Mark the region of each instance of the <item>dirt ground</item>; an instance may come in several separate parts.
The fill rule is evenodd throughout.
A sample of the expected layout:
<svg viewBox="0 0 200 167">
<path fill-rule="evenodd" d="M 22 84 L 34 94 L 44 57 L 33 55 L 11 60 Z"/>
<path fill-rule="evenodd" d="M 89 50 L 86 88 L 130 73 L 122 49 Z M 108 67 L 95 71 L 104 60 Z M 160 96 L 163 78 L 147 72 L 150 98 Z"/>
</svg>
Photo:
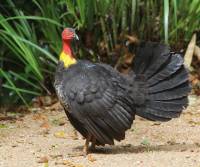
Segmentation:
<svg viewBox="0 0 200 167">
<path fill-rule="evenodd" d="M 131 129 L 126 132 L 126 139 L 120 142 L 116 142 L 114 146 L 97 147 L 96 152 L 88 155 L 87 157 L 79 156 L 75 156 L 83 149 L 84 141 L 80 135 L 76 135 L 59 104 L 54 104 L 53 106 L 40 108 L 32 108 L 32 112 L 28 114 L 15 115 L 16 119 L 3 121 L 0 122 L 0 167 L 83 167 L 133 167 L 190 167 L 200 167 L 200 98 L 190 96 L 190 107 L 186 110 L 184 112 L 180 118 L 164 123 L 147 121 L 137 116 Z"/>
</svg>

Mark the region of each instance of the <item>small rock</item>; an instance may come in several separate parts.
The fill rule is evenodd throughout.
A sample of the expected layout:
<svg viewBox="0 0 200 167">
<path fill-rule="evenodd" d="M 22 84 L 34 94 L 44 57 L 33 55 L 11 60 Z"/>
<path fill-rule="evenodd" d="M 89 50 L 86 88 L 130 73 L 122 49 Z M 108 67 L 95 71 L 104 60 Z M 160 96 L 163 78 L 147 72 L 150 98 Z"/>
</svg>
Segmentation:
<svg viewBox="0 0 200 167">
<path fill-rule="evenodd" d="M 186 150 L 188 149 L 184 148 L 180 150 L 181 152 L 188 151 Z"/>
<path fill-rule="evenodd" d="M 40 159 L 36 162 L 41 163 L 48 163 L 48 157 L 46 156 L 42 157 L 40 157 Z"/>
<path fill-rule="evenodd" d="M 66 124 L 66 122 L 67 121 L 63 120 L 59 122 L 59 126 L 62 126 Z"/>
<path fill-rule="evenodd" d="M 17 144 L 13 144 L 12 147 L 17 147 L 18 145 Z"/>
</svg>

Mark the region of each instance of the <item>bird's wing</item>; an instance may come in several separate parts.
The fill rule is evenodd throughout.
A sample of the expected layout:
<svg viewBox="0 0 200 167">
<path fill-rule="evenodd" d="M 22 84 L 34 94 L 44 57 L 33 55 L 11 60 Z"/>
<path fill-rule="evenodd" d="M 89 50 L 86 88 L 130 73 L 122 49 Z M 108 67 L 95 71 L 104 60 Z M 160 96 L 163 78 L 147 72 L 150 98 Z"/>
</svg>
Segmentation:
<svg viewBox="0 0 200 167">
<path fill-rule="evenodd" d="M 130 98 L 127 94 L 127 88 L 122 86 L 127 84 L 124 83 L 122 84 L 123 79 L 114 74 L 113 71 L 107 69 L 100 65 L 96 64 L 91 64 L 79 69 L 78 65 L 72 69 L 68 70 L 65 78 L 67 79 L 65 83 L 64 90 L 66 99 L 69 106 L 69 114 L 83 125 L 85 129 L 101 143 L 104 144 L 113 144 L 113 139 L 119 140 L 123 139 L 125 135 L 125 131 L 130 128 L 133 121 L 135 115 L 134 110 L 132 106 L 132 102 Z"/>
</svg>

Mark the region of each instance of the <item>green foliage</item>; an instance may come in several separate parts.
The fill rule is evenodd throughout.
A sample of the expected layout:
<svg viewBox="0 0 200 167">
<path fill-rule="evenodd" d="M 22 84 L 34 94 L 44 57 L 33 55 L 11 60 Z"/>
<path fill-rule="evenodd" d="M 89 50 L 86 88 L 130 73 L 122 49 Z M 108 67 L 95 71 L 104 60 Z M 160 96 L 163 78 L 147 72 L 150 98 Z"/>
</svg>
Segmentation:
<svg viewBox="0 0 200 167">
<path fill-rule="evenodd" d="M 2 86 L 4 88 L 9 89 L 10 96 L 18 95 L 21 99 L 27 106 L 27 103 L 25 98 L 28 94 L 30 98 L 27 97 L 27 100 L 36 95 L 40 95 L 42 92 L 42 88 L 46 88 L 43 82 L 44 80 L 45 73 L 52 72 L 48 69 L 55 69 L 55 64 L 57 63 L 57 59 L 51 54 L 43 48 L 40 47 L 37 43 L 39 42 L 34 24 L 31 25 L 28 20 L 46 21 L 46 22 L 50 21 L 51 25 L 57 23 L 53 20 L 39 17 L 31 16 L 28 17 L 24 15 L 23 11 L 17 10 L 16 9 L 12 1 L 8 0 L 9 5 L 14 8 L 13 12 L 17 17 L 9 17 L 5 18 L 1 13 L 0 16 L 0 40 L 4 45 L 7 49 L 8 55 L 4 54 L 1 55 L 1 63 L 0 74 L 5 80 Z"/>
<path fill-rule="evenodd" d="M 198 0 L 185 0 L 184 3 L 182 1 L 178 0 L 173 0 L 171 4 L 173 7 L 170 13 L 174 13 L 174 18 L 172 14 L 172 19 L 169 23 L 169 27 L 170 31 L 169 36 L 169 38 L 172 42 L 175 38 L 176 39 L 175 41 L 182 39 L 181 40 L 189 41 L 194 31 L 199 31 L 200 29 L 200 1 Z"/>
<path fill-rule="evenodd" d="M 2 88 L 0 94 L 1 102 L 10 101 L 14 103 L 21 101 L 26 104 L 35 96 L 51 92 L 51 87 L 53 80 L 53 74 L 55 70 L 58 55 L 61 49 L 61 42 L 60 35 L 64 27 L 73 27 L 77 29 L 81 39 L 79 48 L 76 52 L 79 58 L 87 58 L 95 61 L 104 54 L 111 61 L 111 56 L 118 46 L 123 44 L 123 39 L 120 38 L 121 34 L 136 35 L 139 39 L 159 41 L 164 41 L 167 43 L 175 45 L 179 42 L 188 42 L 195 31 L 200 31 L 200 0 L 185 0 L 184 3 L 180 0 L 147 0 L 149 1 L 141 0 L 44 0 L 20 1 L 6 0 L 1 2 L 0 7 L 0 41 L 2 44 L 0 47 L 0 76 L 3 80 Z M 6 96 L 9 98 L 1 98 Z"/>
</svg>

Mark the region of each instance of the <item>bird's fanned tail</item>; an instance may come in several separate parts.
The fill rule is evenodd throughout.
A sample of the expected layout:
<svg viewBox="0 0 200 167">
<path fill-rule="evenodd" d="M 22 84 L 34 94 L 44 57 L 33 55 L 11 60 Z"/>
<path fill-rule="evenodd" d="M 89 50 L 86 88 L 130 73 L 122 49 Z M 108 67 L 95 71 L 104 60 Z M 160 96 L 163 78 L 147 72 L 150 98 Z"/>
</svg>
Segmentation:
<svg viewBox="0 0 200 167">
<path fill-rule="evenodd" d="M 190 85 L 188 79 L 188 73 L 183 64 L 183 59 L 180 54 L 170 52 L 169 48 L 165 45 L 149 42 L 147 43 L 141 43 L 137 49 L 136 54 L 133 65 L 133 70 L 138 78 L 139 81 L 143 81 L 145 85 L 146 92 L 145 99 L 145 103 L 137 108 L 136 114 L 147 119 L 158 121 L 167 121 L 171 119 L 179 116 L 184 108 L 188 105 L 188 100 L 187 96 L 190 91 Z"/>
</svg>

